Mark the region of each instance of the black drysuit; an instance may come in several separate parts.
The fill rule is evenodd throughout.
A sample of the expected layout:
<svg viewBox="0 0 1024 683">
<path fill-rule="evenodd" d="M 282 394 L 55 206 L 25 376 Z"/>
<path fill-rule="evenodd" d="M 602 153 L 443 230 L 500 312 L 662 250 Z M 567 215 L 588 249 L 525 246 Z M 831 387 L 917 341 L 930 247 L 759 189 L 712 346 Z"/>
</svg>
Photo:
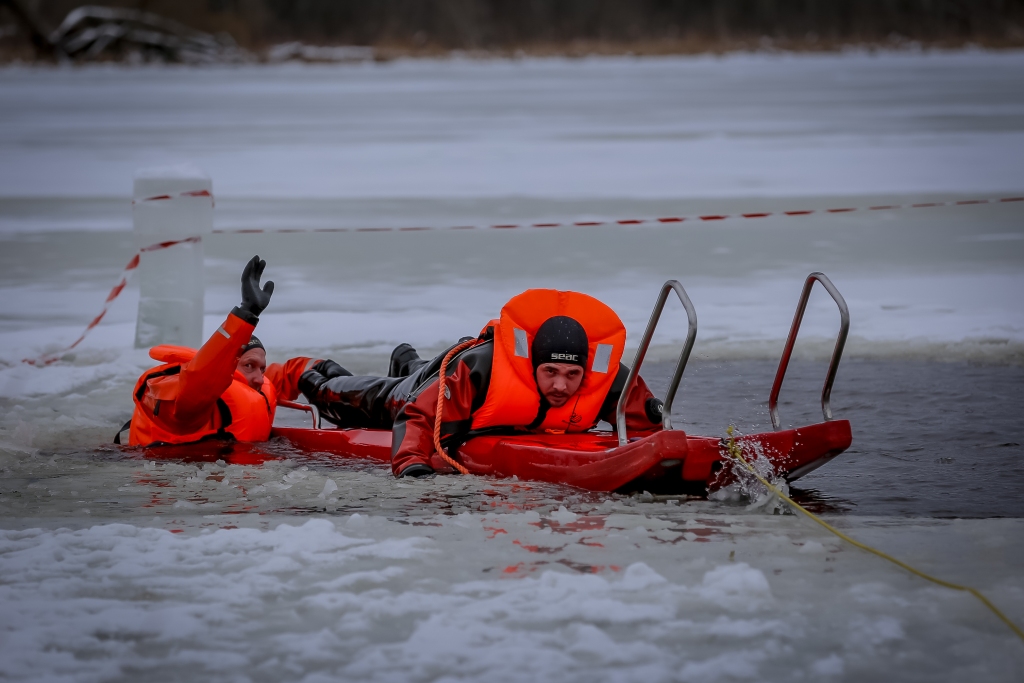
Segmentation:
<svg viewBox="0 0 1024 683">
<path fill-rule="evenodd" d="M 430 361 L 422 360 L 411 346 L 403 343 L 393 351 L 388 377 L 355 376 L 334 361 L 328 360 L 318 362 L 300 378 L 299 387 L 309 402 L 317 407 L 323 418 L 342 428 L 392 429 L 392 467 L 396 476 L 412 464 L 428 465 L 434 450 L 433 437 L 440 367 L 447 350 Z M 493 355 L 493 340 L 487 339 L 482 343 L 460 352 L 450 360 L 447 370 L 445 411 L 441 428 L 442 444 L 446 447 L 453 442 L 461 443 L 471 436 L 472 414 L 484 404 L 489 388 Z M 627 426 L 632 432 L 657 429 L 661 421 L 661 401 L 654 397 L 642 379 L 638 377 L 636 389 L 631 393 L 626 408 Z M 619 371 L 599 413 L 600 418 L 613 423 L 617 403 L 629 371 L 625 365 L 620 364 Z M 536 425 L 542 422 L 548 405 L 542 398 Z"/>
</svg>

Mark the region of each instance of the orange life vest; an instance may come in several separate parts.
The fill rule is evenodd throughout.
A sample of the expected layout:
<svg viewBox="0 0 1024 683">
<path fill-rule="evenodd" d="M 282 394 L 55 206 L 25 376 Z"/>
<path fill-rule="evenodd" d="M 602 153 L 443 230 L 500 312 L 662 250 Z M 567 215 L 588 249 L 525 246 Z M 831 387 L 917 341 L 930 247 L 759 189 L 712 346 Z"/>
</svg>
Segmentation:
<svg viewBox="0 0 1024 683">
<path fill-rule="evenodd" d="M 163 345 L 150 350 L 151 358 L 166 363 L 144 373 L 135 386 L 134 395 L 135 407 L 130 426 L 129 445 L 185 444 L 216 436 L 248 442 L 257 442 L 269 439 L 277 402 L 276 390 L 272 382 L 265 381 L 261 392 L 251 388 L 242 374 L 236 371 L 229 387 L 219 398 L 205 423 L 184 432 L 169 419 L 161 416 L 161 409 L 171 413 L 179 390 L 178 375 L 183 367 L 196 355 L 197 351 L 186 347 Z"/>
<path fill-rule="evenodd" d="M 587 431 L 597 423 L 600 410 L 617 375 L 626 337 L 624 325 L 612 309 L 595 298 L 582 293 L 534 288 L 514 297 L 502 308 L 499 319 L 487 324 L 494 330 L 494 348 L 490 382 L 485 403 L 473 414 L 472 425 L 473 430 L 497 426 L 525 427 L 532 424 L 538 416 L 541 400 L 530 355 L 533 340 L 540 326 L 552 316 L 568 316 L 578 321 L 586 331 L 588 342 L 588 359 L 583 381 L 576 394 L 562 408 L 549 407 L 542 423 L 534 429 L 556 433 Z"/>
</svg>

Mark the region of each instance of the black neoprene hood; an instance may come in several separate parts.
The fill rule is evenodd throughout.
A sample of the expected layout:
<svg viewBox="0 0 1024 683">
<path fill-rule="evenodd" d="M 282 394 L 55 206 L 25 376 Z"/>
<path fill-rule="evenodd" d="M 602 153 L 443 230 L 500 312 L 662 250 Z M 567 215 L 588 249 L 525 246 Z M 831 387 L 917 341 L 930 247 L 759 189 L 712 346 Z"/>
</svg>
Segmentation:
<svg viewBox="0 0 1024 683">
<path fill-rule="evenodd" d="M 259 338 L 254 335 L 252 335 L 249 342 L 241 347 L 241 355 L 253 349 L 261 349 L 266 350 Z"/>
<path fill-rule="evenodd" d="M 545 363 L 559 363 L 574 364 L 586 368 L 588 357 L 588 338 L 585 330 L 579 322 L 567 316 L 555 316 L 545 321 L 538 330 L 531 347 L 531 358 L 534 369 Z"/>
</svg>

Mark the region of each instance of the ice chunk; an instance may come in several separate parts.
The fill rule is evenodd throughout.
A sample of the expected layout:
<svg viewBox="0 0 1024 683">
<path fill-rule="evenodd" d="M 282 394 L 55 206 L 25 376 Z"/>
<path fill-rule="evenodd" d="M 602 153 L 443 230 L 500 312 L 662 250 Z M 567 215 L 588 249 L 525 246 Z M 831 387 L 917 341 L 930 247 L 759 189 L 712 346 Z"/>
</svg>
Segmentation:
<svg viewBox="0 0 1024 683">
<path fill-rule="evenodd" d="M 551 513 L 550 518 L 554 521 L 560 524 L 566 524 L 574 522 L 577 520 L 577 515 L 569 510 L 563 505 L 561 505 L 556 512 Z"/>
<path fill-rule="evenodd" d="M 616 642 L 600 629 L 590 624 L 580 624 L 573 627 L 574 640 L 566 650 L 571 653 L 581 655 L 591 658 L 598 657 L 602 659 L 607 659 L 609 654 L 618 649 Z"/>
<path fill-rule="evenodd" d="M 769 584 L 765 576 L 761 571 L 741 562 L 719 566 L 705 574 L 702 581 L 702 595 L 708 599 L 727 607 L 753 607 L 764 601 L 771 600 L 772 596 Z"/>
<path fill-rule="evenodd" d="M 656 585 L 667 583 L 667 580 L 643 562 L 632 563 L 626 570 L 619 586 L 621 589 L 632 591 L 641 590 Z"/>
<path fill-rule="evenodd" d="M 140 295 L 135 343 L 138 349 L 163 343 L 197 347 L 203 342 L 204 287 L 203 280 L 203 245 L 201 241 L 192 241 L 142 253 L 139 268 Z M 141 249 L 160 243 L 207 236 L 212 230 L 213 215 L 212 182 L 207 175 L 193 165 L 141 169 L 135 173 L 133 196 L 133 220 L 137 248 Z"/>
<path fill-rule="evenodd" d="M 755 679 L 760 678 L 757 665 L 765 658 L 761 652 L 741 652 L 720 655 L 700 662 L 688 662 L 681 671 L 679 677 L 681 681 L 706 683 L 710 681 L 725 681 Z"/>
<path fill-rule="evenodd" d="M 333 479 L 328 478 L 325 483 L 322 491 L 317 497 L 324 500 L 334 492 L 338 490 L 338 487 L 336 483 Z"/>
<path fill-rule="evenodd" d="M 871 618 L 859 616 L 852 620 L 851 636 L 849 640 L 851 646 L 869 649 L 889 642 L 903 639 L 905 635 L 901 622 L 897 618 L 890 616 L 883 616 L 876 618 Z"/>
<path fill-rule="evenodd" d="M 455 524 L 461 527 L 468 528 L 479 528 L 481 525 L 481 520 L 468 511 L 464 511 L 455 517 Z"/>
</svg>

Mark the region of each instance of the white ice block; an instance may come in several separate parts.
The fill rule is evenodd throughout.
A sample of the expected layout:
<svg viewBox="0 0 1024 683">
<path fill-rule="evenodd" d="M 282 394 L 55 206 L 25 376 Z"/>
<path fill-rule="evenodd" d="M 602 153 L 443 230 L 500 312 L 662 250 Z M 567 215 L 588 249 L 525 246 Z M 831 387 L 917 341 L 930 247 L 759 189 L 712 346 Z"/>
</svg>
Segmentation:
<svg viewBox="0 0 1024 683">
<path fill-rule="evenodd" d="M 133 221 L 137 247 L 141 249 L 159 243 L 197 237 L 199 241 L 182 243 L 158 250 L 143 252 L 139 268 L 140 294 L 135 342 L 137 349 L 162 344 L 175 344 L 197 348 L 202 343 L 204 300 L 202 239 L 212 231 L 213 211 L 212 181 L 202 170 L 190 165 L 177 166 L 141 169 L 135 173 L 133 197 Z"/>
</svg>

